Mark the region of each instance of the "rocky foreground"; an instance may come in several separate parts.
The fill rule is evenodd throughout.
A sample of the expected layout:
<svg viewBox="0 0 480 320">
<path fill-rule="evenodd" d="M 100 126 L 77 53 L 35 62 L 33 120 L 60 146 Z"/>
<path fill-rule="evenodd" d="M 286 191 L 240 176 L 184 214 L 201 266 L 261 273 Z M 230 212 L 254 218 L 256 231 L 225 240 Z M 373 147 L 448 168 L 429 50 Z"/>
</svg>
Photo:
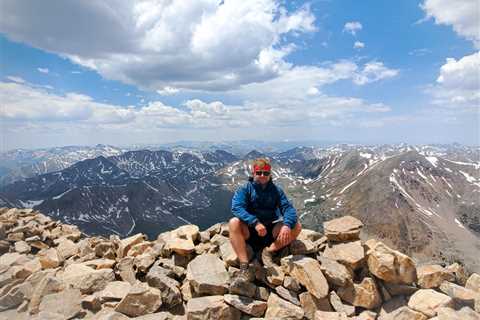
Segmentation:
<svg viewBox="0 0 480 320">
<path fill-rule="evenodd" d="M 349 216 L 324 223 L 325 235 L 304 229 L 299 238 L 278 255 L 278 266 L 266 268 L 252 256 L 251 283 L 241 287 L 229 285 L 238 270 L 236 258 L 228 239 L 228 227 L 220 223 L 200 232 L 196 225 L 188 225 L 160 234 L 156 240 L 148 241 L 142 233 L 121 240 L 118 236 L 102 237 L 87 237 L 74 226 L 63 224 L 30 209 L 16 209 L 0 208 L 0 319 L 156 319 L 308 319 L 321 320 L 350 319 L 364 320 L 371 319 L 439 319 L 480 319 L 480 276 L 475 273 L 468 276 L 461 265 L 416 265 L 413 259 L 374 240 L 360 241 L 359 237 L 363 224 L 358 220 Z"/>
</svg>

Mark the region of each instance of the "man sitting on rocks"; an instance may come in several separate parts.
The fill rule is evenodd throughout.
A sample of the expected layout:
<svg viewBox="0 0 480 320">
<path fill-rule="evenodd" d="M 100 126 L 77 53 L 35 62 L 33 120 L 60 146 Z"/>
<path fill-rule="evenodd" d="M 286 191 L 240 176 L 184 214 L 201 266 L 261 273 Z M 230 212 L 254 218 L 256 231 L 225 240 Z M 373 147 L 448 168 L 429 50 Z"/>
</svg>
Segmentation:
<svg viewBox="0 0 480 320">
<path fill-rule="evenodd" d="M 263 248 L 261 258 L 265 266 L 270 266 L 274 264 L 272 254 L 286 246 L 296 239 L 301 230 L 301 226 L 297 219 L 296 211 L 281 188 L 273 183 L 271 177 L 271 165 L 268 159 L 260 158 L 253 161 L 251 170 L 253 175 L 246 184 L 239 188 L 235 193 L 232 200 L 232 212 L 235 217 L 229 220 L 229 231 L 231 244 L 238 258 L 240 265 L 239 279 L 248 281 L 248 269 L 249 263 L 246 246 L 247 241 L 255 249 Z"/>
</svg>

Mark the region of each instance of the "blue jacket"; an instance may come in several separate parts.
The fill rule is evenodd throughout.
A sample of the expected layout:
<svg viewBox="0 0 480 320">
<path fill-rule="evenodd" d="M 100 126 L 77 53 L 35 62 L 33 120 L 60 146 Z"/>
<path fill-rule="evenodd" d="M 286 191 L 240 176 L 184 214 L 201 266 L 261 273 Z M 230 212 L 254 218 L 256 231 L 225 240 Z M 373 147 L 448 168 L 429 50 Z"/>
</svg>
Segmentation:
<svg viewBox="0 0 480 320">
<path fill-rule="evenodd" d="M 250 179 L 246 184 L 238 188 L 232 199 L 232 214 L 249 225 L 253 225 L 258 221 L 265 223 L 270 223 L 278 219 L 283 215 L 283 223 L 293 229 L 297 221 L 297 214 L 295 209 L 286 196 L 282 189 L 276 185 L 270 180 L 264 190 L 261 185 L 255 182 Z"/>
</svg>

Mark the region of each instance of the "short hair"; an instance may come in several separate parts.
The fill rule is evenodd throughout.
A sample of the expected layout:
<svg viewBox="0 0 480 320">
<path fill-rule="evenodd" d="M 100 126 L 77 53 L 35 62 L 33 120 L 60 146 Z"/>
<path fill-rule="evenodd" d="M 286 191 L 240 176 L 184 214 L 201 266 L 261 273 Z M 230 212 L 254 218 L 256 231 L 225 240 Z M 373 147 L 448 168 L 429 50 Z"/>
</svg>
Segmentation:
<svg viewBox="0 0 480 320">
<path fill-rule="evenodd" d="M 271 164 L 269 159 L 265 158 L 258 158 L 252 161 L 251 169 L 253 173 L 254 172 L 259 169 L 262 170 L 266 170 L 270 171 L 271 169 Z"/>
</svg>

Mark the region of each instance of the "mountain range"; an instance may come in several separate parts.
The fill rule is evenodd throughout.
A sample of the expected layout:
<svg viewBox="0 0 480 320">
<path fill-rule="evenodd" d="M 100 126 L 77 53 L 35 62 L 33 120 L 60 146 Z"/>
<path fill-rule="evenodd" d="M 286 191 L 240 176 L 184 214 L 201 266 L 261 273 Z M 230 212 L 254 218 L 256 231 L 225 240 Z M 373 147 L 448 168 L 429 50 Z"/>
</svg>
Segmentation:
<svg viewBox="0 0 480 320">
<path fill-rule="evenodd" d="M 118 148 L 109 148 L 116 154 L 85 158 L 63 168 L 21 179 L 5 185 L 0 190 L 0 202 L 7 206 L 32 207 L 64 222 L 78 225 L 84 232 L 92 234 L 116 234 L 125 236 L 142 231 L 150 236 L 186 223 L 192 223 L 204 228 L 230 218 L 230 200 L 236 188 L 245 182 L 249 174 L 249 160 L 261 156 L 268 156 L 273 162 L 273 180 L 282 186 L 296 208 L 301 222 L 307 228 L 321 231 L 323 221 L 345 215 L 354 215 L 364 221 L 366 237 L 372 235 L 419 259 L 428 257 L 437 261 L 460 261 L 473 270 L 480 270 L 480 263 L 477 258 L 480 251 L 480 148 L 457 145 L 425 145 L 421 146 L 397 145 L 365 146 L 343 144 L 326 147 L 298 146 L 287 150 L 271 151 L 267 148 L 241 154 L 207 148 L 172 147 L 167 150 L 134 150 L 123 152 Z"/>
</svg>

